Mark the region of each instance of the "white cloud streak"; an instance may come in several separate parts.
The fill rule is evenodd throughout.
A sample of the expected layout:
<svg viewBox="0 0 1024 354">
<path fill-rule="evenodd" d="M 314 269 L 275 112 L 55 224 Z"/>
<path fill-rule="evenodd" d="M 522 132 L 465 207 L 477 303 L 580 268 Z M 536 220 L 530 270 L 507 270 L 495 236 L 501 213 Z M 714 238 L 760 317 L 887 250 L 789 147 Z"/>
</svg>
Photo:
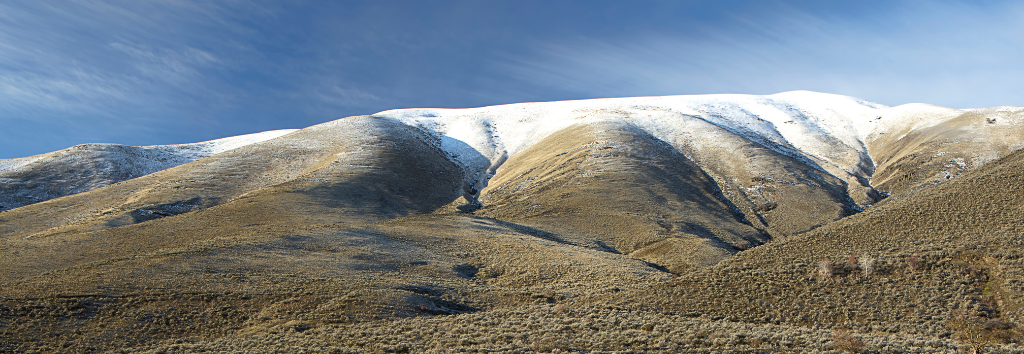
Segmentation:
<svg viewBox="0 0 1024 354">
<path fill-rule="evenodd" d="M 738 17 L 729 22 L 734 28 L 708 27 L 701 33 L 670 34 L 660 33 L 633 33 L 617 38 L 581 38 L 539 42 L 533 55 L 515 57 L 494 64 L 518 79 L 569 92 L 593 96 L 618 96 L 717 93 L 753 93 L 764 94 L 800 89 L 846 94 L 890 104 L 899 104 L 920 101 L 948 106 L 1024 105 L 1018 93 L 1024 90 L 1024 68 L 1019 65 L 1024 49 L 1023 5 L 1008 3 L 997 9 L 978 8 L 969 4 L 949 2 L 891 9 L 889 13 L 879 12 L 876 17 L 851 19 L 819 16 L 792 8 L 758 18 Z"/>
<path fill-rule="evenodd" d="M 221 62 L 218 58 L 207 52 L 195 48 L 187 47 L 182 50 L 162 49 L 148 49 L 142 46 L 119 43 L 111 43 L 110 47 L 131 57 L 134 68 L 141 74 L 151 79 L 176 83 L 187 83 L 198 81 L 201 77 L 201 70 L 213 67 Z"/>
<path fill-rule="evenodd" d="M 59 0 L 50 2 L 21 2 L 3 6 L 0 21 L 0 108 L 0 119 L 26 119 L 44 121 L 59 116 L 84 114 L 124 120 L 138 120 L 139 115 L 168 115 L 184 106 L 231 106 L 254 97 L 274 97 L 290 99 L 320 115 L 338 111 L 338 107 L 366 107 L 368 102 L 380 103 L 382 97 L 340 79 L 338 69 L 291 53 L 263 52 L 253 46 L 270 43 L 271 49 L 283 46 L 266 37 L 267 28 L 251 27 L 274 19 L 278 4 L 244 0 L 213 2 L 186 0 L 145 1 L 109 0 Z M 248 86 L 235 80 L 240 77 L 253 79 Z M 260 86 L 266 77 L 274 86 Z M 312 47 L 305 55 L 318 52 Z"/>
<path fill-rule="evenodd" d="M 74 115 L 102 116 L 108 119 L 138 120 L 138 115 L 161 110 L 194 97 L 208 98 L 222 95 L 215 87 L 217 82 L 208 75 L 230 67 L 231 63 L 215 53 L 194 46 L 191 36 L 219 35 L 244 31 L 244 26 L 233 22 L 224 14 L 225 10 L 216 6 L 188 1 L 170 1 L 152 2 L 71 0 L 48 2 L 22 2 L 4 6 L 0 18 L 0 104 L 0 120 L 7 119 L 47 120 Z M 214 34 L 196 33 L 190 27 L 199 18 L 219 26 Z M 219 38 L 209 38 L 215 43 Z"/>
</svg>

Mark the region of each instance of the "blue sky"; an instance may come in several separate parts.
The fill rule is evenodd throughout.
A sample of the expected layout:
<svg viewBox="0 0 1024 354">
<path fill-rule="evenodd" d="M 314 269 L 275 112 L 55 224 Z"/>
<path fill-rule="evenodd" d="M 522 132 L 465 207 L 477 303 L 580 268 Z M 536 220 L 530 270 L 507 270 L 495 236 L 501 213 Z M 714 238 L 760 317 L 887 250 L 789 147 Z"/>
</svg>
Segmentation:
<svg viewBox="0 0 1024 354">
<path fill-rule="evenodd" d="M 469 107 L 507 103 L 609 97 L 713 93 L 767 94 L 800 89 L 845 94 L 891 105 L 920 102 L 960 108 L 1024 104 L 1024 2 L 1014 1 L 559 1 L 264 1 L 252 0 L 192 1 L 4 0 L 0 2 L 0 158 L 27 156 L 93 141 L 137 145 L 185 143 L 282 128 L 299 128 L 347 116 L 410 107 Z"/>
</svg>

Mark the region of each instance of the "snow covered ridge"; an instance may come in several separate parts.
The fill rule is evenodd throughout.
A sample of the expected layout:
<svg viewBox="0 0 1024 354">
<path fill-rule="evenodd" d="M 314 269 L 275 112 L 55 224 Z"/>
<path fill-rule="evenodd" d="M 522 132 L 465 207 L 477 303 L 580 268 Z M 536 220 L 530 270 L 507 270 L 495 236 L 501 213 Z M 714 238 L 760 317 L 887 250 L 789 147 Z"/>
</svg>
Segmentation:
<svg viewBox="0 0 1024 354">
<path fill-rule="evenodd" d="M 224 138 L 202 142 L 182 144 L 141 146 L 133 147 L 141 150 L 155 152 L 164 155 L 165 161 L 161 163 L 154 162 L 144 169 L 154 172 L 196 160 L 202 158 L 248 145 L 279 137 L 297 130 L 298 129 L 283 129 Z M 63 150 L 26 157 L 9 159 L 0 159 L 0 174 L 16 170 L 41 160 L 53 157 L 58 154 L 90 146 L 125 146 L 117 144 L 82 144 Z"/>
<path fill-rule="evenodd" d="M 792 157 L 812 161 L 824 171 L 845 179 L 858 176 L 869 177 L 871 172 L 863 169 L 872 166 L 865 141 L 878 131 L 903 126 L 902 120 L 921 119 L 914 113 L 934 109 L 952 110 L 928 105 L 891 107 L 847 96 L 805 91 L 793 91 L 765 96 L 734 94 L 617 98 L 535 103 L 524 103 L 465 109 L 403 109 L 380 112 L 373 116 L 395 119 L 420 128 L 439 139 L 440 147 L 473 172 L 474 183 L 481 189 L 495 169 L 505 160 L 554 133 L 573 125 L 611 120 L 628 122 L 673 145 L 681 151 L 688 151 L 702 136 L 702 131 L 694 131 L 693 119 L 704 121 L 750 141 Z M 709 141 L 696 143 L 706 147 Z M 935 122 L 921 122 L 916 125 Z"/>
<path fill-rule="evenodd" d="M 272 139 L 297 131 L 299 129 L 282 129 L 224 138 L 202 142 L 185 144 L 141 146 L 141 149 L 164 152 L 173 155 L 177 156 L 182 159 L 186 159 L 190 162 L 205 157 L 236 149 L 248 145 Z M 165 168 L 173 167 L 172 165 Z"/>
<path fill-rule="evenodd" d="M 81 193 L 188 163 L 202 158 L 285 135 L 296 130 L 291 129 L 270 131 L 189 144 L 143 146 L 129 146 L 117 144 L 83 144 L 57 151 L 28 157 L 0 160 L 0 211 L 19 207 L 73 194 Z"/>
<path fill-rule="evenodd" d="M 804 165 L 846 181 L 852 196 L 872 188 L 868 183 L 876 165 L 867 149 L 890 143 L 914 130 L 935 125 L 967 111 L 922 104 L 910 104 L 892 107 L 847 96 L 805 91 L 793 91 L 764 96 L 733 94 L 617 98 L 513 104 L 466 109 L 402 109 L 385 111 L 372 115 L 417 127 L 432 137 L 433 142 L 466 169 L 466 196 L 479 195 L 495 172 L 506 160 L 559 131 L 574 125 L 612 121 L 628 123 L 669 144 L 718 178 L 720 183 L 740 186 L 739 179 L 755 177 L 779 179 L 782 173 L 754 155 L 747 147 L 753 145 L 800 161 Z M 189 144 L 142 146 L 107 144 L 85 144 L 54 152 L 28 157 L 0 160 L 0 205 L 9 208 L 89 190 L 173 167 L 244 146 L 283 136 L 296 130 L 278 130 Z M 45 192 L 37 186 L 47 184 L 51 190 Z"/>
</svg>

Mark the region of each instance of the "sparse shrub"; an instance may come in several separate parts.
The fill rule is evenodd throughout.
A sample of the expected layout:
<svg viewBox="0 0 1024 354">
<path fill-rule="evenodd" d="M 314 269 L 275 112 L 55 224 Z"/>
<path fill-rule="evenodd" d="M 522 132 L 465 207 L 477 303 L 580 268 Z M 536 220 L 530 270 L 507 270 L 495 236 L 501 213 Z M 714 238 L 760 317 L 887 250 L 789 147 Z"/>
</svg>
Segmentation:
<svg viewBox="0 0 1024 354">
<path fill-rule="evenodd" d="M 863 341 L 852 334 L 851 330 L 845 329 L 837 329 L 833 331 L 832 336 L 833 344 L 835 348 L 846 352 L 856 353 L 861 351 L 864 345 Z"/>
<path fill-rule="evenodd" d="M 858 259 L 856 255 L 849 255 L 846 259 L 845 268 L 849 271 L 855 270 L 858 266 Z"/>
<path fill-rule="evenodd" d="M 823 258 L 818 264 L 818 270 L 819 280 L 823 281 L 826 280 L 831 279 L 834 273 L 834 266 L 832 262 L 827 258 Z"/>
<path fill-rule="evenodd" d="M 968 271 L 972 279 L 979 280 L 985 280 L 986 276 L 984 267 L 977 265 L 968 265 Z"/>
<path fill-rule="evenodd" d="M 984 317 L 968 315 L 967 313 L 961 310 L 954 311 L 948 322 L 948 327 L 956 332 L 954 338 L 960 341 L 971 349 L 970 353 L 975 354 L 979 352 L 986 346 L 997 341 L 1007 341 L 1011 336 L 1008 331 L 1010 327 L 1008 324 L 997 318 L 988 319 Z"/>
<path fill-rule="evenodd" d="M 921 270 L 921 260 L 919 257 L 912 255 L 906 257 L 906 262 L 910 270 L 916 272 Z"/>
<path fill-rule="evenodd" d="M 865 277 L 871 276 L 874 271 L 875 259 L 869 255 L 863 255 L 858 259 L 859 267 L 863 271 Z"/>
<path fill-rule="evenodd" d="M 547 288 L 549 289 L 545 289 L 542 294 L 545 298 L 554 299 L 556 294 L 555 293 L 553 289 Z"/>
<path fill-rule="evenodd" d="M 569 342 L 564 338 L 551 335 L 544 335 L 544 336 L 535 341 L 530 347 L 531 350 L 542 353 L 557 353 L 569 350 Z"/>
</svg>

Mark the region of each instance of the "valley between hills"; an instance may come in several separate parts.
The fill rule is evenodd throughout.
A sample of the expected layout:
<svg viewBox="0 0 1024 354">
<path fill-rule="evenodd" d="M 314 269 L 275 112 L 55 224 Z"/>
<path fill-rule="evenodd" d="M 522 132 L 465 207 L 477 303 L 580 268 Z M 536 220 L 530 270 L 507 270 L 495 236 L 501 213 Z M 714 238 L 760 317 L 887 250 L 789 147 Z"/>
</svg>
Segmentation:
<svg viewBox="0 0 1024 354">
<path fill-rule="evenodd" d="M 402 109 L 340 119 L 301 129 L 273 131 L 192 144 L 149 146 L 87 144 L 36 156 L 0 160 L 0 352 L 31 353 L 101 352 L 446 353 L 450 352 L 571 353 L 863 352 L 867 353 L 1024 352 L 1024 133 L 1024 107 L 1008 106 L 963 110 L 916 103 L 891 107 L 851 97 L 796 90 L 772 95 L 705 95 L 621 98 L 515 104 L 467 109 Z"/>
</svg>

